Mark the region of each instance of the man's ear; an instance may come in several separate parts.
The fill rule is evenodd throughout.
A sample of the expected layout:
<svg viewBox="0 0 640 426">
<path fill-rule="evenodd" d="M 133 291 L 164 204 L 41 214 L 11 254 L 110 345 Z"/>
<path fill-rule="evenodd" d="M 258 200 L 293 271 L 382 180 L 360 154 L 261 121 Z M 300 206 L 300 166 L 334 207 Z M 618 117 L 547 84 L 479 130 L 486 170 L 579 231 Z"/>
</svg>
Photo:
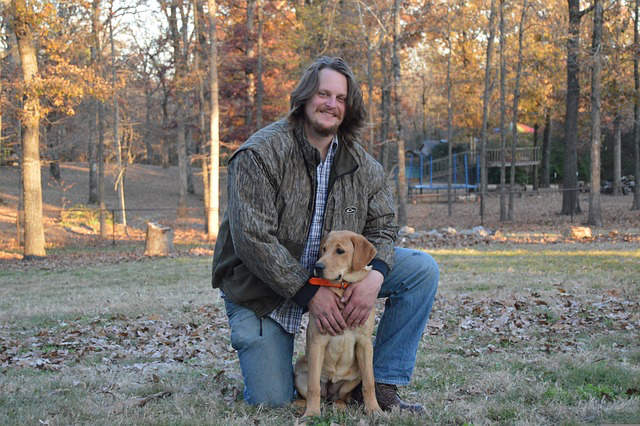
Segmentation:
<svg viewBox="0 0 640 426">
<path fill-rule="evenodd" d="M 354 248 L 354 251 L 352 265 L 354 271 L 360 271 L 364 269 L 371 261 L 373 259 L 377 252 L 376 248 L 362 235 L 357 234 L 351 237 Z"/>
</svg>

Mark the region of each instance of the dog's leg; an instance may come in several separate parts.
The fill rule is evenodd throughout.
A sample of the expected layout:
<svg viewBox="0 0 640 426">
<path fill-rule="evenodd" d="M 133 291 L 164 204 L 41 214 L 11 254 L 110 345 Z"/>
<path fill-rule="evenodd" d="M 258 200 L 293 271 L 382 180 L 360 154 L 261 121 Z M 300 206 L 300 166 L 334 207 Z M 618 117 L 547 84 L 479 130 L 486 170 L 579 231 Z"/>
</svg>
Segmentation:
<svg viewBox="0 0 640 426">
<path fill-rule="evenodd" d="M 369 414 L 382 411 L 377 401 L 375 393 L 375 381 L 373 371 L 373 348 L 372 343 L 369 337 L 361 336 L 356 344 L 356 355 L 359 367 L 362 377 L 362 390 L 366 413 Z"/>
<path fill-rule="evenodd" d="M 294 383 L 299 395 L 306 399 L 307 395 L 308 371 L 308 364 L 307 359 L 305 354 L 302 357 L 298 359 L 295 365 L 294 370 Z"/>
<path fill-rule="evenodd" d="M 361 382 L 361 378 L 359 377 L 355 379 L 350 381 L 344 381 L 338 393 L 338 400 L 343 402 L 344 404 L 349 403 L 350 395 L 354 388 Z"/>
<path fill-rule="evenodd" d="M 326 342 L 321 343 L 319 342 L 315 342 L 307 345 L 307 354 L 308 367 L 307 396 L 306 394 L 307 403 L 306 410 L 303 417 L 311 417 L 320 415 L 321 392 L 322 392 L 321 381 L 321 376 L 324 359 Z"/>
</svg>

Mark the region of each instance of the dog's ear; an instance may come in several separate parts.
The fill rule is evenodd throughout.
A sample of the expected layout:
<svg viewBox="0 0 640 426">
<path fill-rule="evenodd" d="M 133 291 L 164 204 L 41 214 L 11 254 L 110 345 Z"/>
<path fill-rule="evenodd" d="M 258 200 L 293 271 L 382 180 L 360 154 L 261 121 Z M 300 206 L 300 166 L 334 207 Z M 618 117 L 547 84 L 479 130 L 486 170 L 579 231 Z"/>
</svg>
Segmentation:
<svg viewBox="0 0 640 426">
<path fill-rule="evenodd" d="M 354 251 L 352 265 L 354 271 L 358 271 L 362 270 L 369 264 L 376 254 L 377 252 L 376 248 L 362 235 L 357 234 L 352 236 L 352 242 L 354 247 Z"/>
<path fill-rule="evenodd" d="M 321 241 L 319 247 L 318 258 L 322 256 L 322 249 L 326 242 L 329 235 L 327 232 L 321 239 Z"/>
</svg>

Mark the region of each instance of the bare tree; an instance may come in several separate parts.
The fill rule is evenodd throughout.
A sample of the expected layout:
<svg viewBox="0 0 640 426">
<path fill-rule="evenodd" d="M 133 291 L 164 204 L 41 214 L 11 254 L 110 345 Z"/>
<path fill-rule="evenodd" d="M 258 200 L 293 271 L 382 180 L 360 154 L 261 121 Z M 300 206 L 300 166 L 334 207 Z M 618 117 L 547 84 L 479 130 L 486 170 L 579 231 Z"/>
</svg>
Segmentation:
<svg viewBox="0 0 640 426">
<path fill-rule="evenodd" d="M 10 6 L 11 22 L 17 41 L 24 83 L 23 96 L 23 105 L 21 119 L 22 129 L 22 173 L 24 208 L 24 230 L 25 234 L 24 259 L 36 259 L 46 256 L 43 220 L 41 177 L 39 142 L 39 127 L 42 114 L 38 87 L 39 73 L 33 32 L 32 27 L 33 23 L 29 21 L 29 17 L 36 15 L 28 8 L 26 0 L 12 0 Z"/>
<path fill-rule="evenodd" d="M 187 72 L 186 53 L 182 50 L 187 48 L 182 45 L 182 35 L 187 29 L 184 24 L 180 30 L 178 27 L 178 13 L 185 13 L 183 10 L 184 6 L 180 0 L 171 0 L 171 2 L 167 7 L 163 2 L 162 4 L 169 23 L 170 35 L 173 53 L 175 74 L 174 75 L 174 88 L 176 101 L 175 116 L 175 136 L 178 161 L 179 185 L 178 217 L 182 217 L 186 216 L 186 199 L 188 191 L 188 162 L 185 119 L 186 121 L 185 106 L 185 94 L 182 86 Z"/>
<path fill-rule="evenodd" d="M 114 145 L 116 148 L 116 156 L 118 172 L 116 179 L 116 186 L 118 193 L 118 197 L 120 209 L 119 219 L 121 224 L 126 227 L 127 225 L 126 214 L 125 191 L 126 164 L 123 160 L 122 146 L 120 138 L 119 118 L 119 108 L 117 84 L 117 73 L 115 59 L 114 23 L 115 15 L 114 5 L 111 1 L 109 13 L 109 37 L 111 49 L 112 82 L 113 98 L 113 133 Z"/>
<path fill-rule="evenodd" d="M 588 225 L 599 226 L 603 225 L 601 209 L 600 184 L 600 170 L 601 162 L 600 158 L 601 144 L 601 79 L 602 57 L 601 47 L 602 43 L 603 11 L 602 0 L 594 0 L 594 5 L 595 9 L 594 16 L 592 50 L 593 59 L 592 57 L 591 111 L 592 125 L 591 134 L 591 174 L 590 183 Z"/>
</svg>

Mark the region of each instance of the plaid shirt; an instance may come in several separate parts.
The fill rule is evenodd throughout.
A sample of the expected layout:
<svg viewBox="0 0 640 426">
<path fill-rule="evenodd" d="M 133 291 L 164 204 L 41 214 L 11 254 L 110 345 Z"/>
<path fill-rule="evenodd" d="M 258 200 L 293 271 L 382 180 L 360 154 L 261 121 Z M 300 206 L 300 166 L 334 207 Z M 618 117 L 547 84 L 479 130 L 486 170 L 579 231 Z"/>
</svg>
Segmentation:
<svg viewBox="0 0 640 426">
<path fill-rule="evenodd" d="M 315 198 L 315 208 L 308 237 L 300 262 L 305 268 L 311 272 L 318 256 L 322 234 L 323 222 L 327 196 L 329 178 L 333 160 L 337 149 L 338 141 L 337 136 L 335 136 L 330 146 L 326 159 L 318 164 L 316 171 L 317 179 L 317 184 Z M 284 300 L 268 315 L 277 322 L 289 333 L 294 334 L 299 331 L 302 319 L 303 309 L 292 300 Z"/>
</svg>

